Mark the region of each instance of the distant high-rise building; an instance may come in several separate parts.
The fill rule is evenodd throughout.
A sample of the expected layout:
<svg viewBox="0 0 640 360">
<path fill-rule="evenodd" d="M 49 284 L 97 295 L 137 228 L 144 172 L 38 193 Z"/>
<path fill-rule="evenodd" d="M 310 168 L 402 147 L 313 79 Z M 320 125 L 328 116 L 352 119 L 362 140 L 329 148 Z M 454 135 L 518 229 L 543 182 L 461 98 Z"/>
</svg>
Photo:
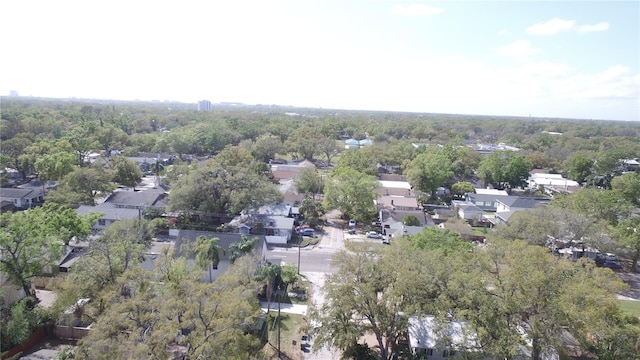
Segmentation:
<svg viewBox="0 0 640 360">
<path fill-rule="evenodd" d="M 208 100 L 202 100 L 198 102 L 197 106 L 198 111 L 210 111 L 212 106 L 211 107 L 211 102 Z"/>
<path fill-rule="evenodd" d="M 11 97 L 17 97 L 19 96 L 18 91 L 14 90 L 10 90 L 9 95 Z"/>
</svg>

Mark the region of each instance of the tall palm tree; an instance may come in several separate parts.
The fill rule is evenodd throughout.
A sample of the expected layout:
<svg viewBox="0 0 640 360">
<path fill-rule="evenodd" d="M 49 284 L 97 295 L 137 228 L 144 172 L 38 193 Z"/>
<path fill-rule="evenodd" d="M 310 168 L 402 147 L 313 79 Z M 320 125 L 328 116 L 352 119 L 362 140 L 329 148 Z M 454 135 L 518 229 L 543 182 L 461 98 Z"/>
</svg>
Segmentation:
<svg viewBox="0 0 640 360">
<path fill-rule="evenodd" d="M 203 269 L 208 268 L 210 281 L 212 283 L 212 269 L 218 266 L 220 259 L 220 250 L 224 254 L 227 252 L 217 243 L 221 240 L 216 237 L 209 238 L 203 235 L 197 237 L 196 242 L 196 249 L 195 247 L 196 256 L 195 260 L 197 265 Z"/>
</svg>

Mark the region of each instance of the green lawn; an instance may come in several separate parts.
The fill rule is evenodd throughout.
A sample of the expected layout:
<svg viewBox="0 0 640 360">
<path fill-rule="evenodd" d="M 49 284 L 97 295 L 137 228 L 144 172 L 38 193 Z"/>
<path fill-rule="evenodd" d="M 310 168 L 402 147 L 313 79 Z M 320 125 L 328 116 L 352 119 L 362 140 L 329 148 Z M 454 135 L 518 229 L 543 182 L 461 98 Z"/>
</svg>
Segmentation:
<svg viewBox="0 0 640 360">
<path fill-rule="evenodd" d="M 283 355 L 290 359 L 298 359 L 301 357 L 301 353 L 299 344 L 301 335 L 303 335 L 302 328 L 306 322 L 302 315 L 281 313 L 280 320 L 280 348 Z M 269 344 L 265 344 L 265 350 L 273 359 L 277 355 L 278 337 L 278 328 L 276 319 L 277 315 L 277 311 L 271 311 L 268 317 L 267 316 L 269 327 Z M 296 345 L 292 345 L 295 340 Z"/>
<path fill-rule="evenodd" d="M 640 301 L 624 300 L 618 300 L 620 307 L 626 314 L 634 316 L 640 317 Z"/>
</svg>

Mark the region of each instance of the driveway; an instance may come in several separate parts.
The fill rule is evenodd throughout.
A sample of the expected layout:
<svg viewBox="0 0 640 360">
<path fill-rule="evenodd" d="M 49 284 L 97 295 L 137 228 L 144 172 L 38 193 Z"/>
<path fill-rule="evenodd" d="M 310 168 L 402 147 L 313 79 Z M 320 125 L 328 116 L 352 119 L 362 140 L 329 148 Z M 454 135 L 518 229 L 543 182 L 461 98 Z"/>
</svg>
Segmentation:
<svg viewBox="0 0 640 360">
<path fill-rule="evenodd" d="M 619 294 L 625 299 L 630 300 L 635 300 L 640 301 L 640 274 L 636 273 L 630 273 L 622 272 L 618 274 L 624 282 L 628 284 L 630 288 L 628 290 L 624 291 Z"/>
</svg>

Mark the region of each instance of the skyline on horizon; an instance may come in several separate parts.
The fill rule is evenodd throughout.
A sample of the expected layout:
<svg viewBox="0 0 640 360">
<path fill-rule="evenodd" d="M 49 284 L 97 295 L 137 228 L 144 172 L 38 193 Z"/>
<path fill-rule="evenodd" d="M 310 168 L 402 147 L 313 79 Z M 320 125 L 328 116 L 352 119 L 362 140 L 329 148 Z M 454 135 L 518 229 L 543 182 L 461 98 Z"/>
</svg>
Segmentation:
<svg viewBox="0 0 640 360">
<path fill-rule="evenodd" d="M 21 96 L 107 100 L 175 101 L 193 104 L 205 99 L 213 103 L 236 102 L 306 108 L 581 119 L 640 121 L 640 2 L 570 1 L 518 2 L 396 1 L 392 0 L 340 2 L 296 1 L 180 2 L 96 2 L 31 0 L 3 4 L 8 15 L 0 26 L 6 37 L 7 54 L 18 54 L 0 58 L 0 95 L 15 89 Z"/>
</svg>

